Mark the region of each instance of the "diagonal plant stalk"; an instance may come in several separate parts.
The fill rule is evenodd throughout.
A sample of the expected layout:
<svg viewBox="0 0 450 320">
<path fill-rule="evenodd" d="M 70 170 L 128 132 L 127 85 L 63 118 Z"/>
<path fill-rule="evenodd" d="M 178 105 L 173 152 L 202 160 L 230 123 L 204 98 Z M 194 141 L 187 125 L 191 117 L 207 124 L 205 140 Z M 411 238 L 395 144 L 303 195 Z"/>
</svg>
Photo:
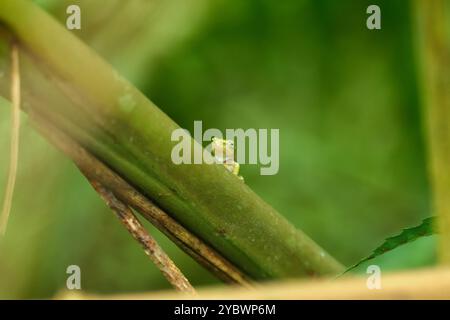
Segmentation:
<svg viewBox="0 0 450 320">
<path fill-rule="evenodd" d="M 245 274 L 254 279 L 268 279 L 305 276 L 333 275 L 342 271 L 343 267 L 305 234 L 294 227 L 276 211 L 255 194 L 248 186 L 220 165 L 175 165 L 171 160 L 171 152 L 175 142 L 171 141 L 171 134 L 178 126 L 127 81 L 119 76 L 110 66 L 79 40 L 33 3 L 25 0 L 0 0 L 0 21 L 19 41 L 23 49 L 25 102 L 29 105 L 26 111 L 40 116 L 68 135 L 140 192 L 154 202 L 180 224 L 218 252 Z"/>
<path fill-rule="evenodd" d="M 129 207 L 122 202 L 110 191 L 97 181 L 88 178 L 88 172 L 84 173 L 93 187 L 110 208 L 118 217 L 121 222 L 129 232 L 142 246 L 146 254 L 158 268 L 173 287 L 178 291 L 190 294 L 195 294 L 195 290 L 186 278 L 174 263 L 145 229 Z"/>
<path fill-rule="evenodd" d="M 20 75 L 19 58 L 18 47 L 15 43 L 11 43 L 11 96 L 12 106 L 11 129 L 10 165 L 8 177 L 2 210 L 0 214 L 0 235 L 5 235 L 12 205 L 17 172 L 19 153 L 20 122 L 20 106 L 21 102 L 20 89 Z"/>
<path fill-rule="evenodd" d="M 438 215 L 438 226 L 440 233 L 439 255 L 443 263 L 450 264 L 450 34 L 447 22 L 449 18 L 449 7 L 444 0 L 421 1 L 417 0 L 416 4 L 417 18 L 418 46 L 422 71 L 422 87 L 424 98 L 424 107 L 425 123 L 429 148 L 430 176 L 434 197 L 434 208 Z"/>
</svg>

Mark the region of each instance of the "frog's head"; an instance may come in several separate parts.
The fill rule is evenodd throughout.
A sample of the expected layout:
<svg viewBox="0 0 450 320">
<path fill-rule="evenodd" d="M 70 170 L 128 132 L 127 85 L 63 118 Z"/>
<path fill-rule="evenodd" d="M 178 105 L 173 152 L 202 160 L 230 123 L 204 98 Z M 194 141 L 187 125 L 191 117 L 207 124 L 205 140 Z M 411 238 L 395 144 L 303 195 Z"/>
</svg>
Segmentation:
<svg viewBox="0 0 450 320">
<path fill-rule="evenodd" d="M 215 137 L 213 137 L 211 146 L 214 153 L 217 154 L 224 154 L 228 156 L 234 154 L 234 143 L 232 140 L 228 140 Z"/>
<path fill-rule="evenodd" d="M 213 148 L 221 148 L 226 149 L 233 148 L 234 150 L 234 143 L 232 140 L 228 140 L 215 137 L 213 137 L 212 140 L 212 144 Z"/>
</svg>

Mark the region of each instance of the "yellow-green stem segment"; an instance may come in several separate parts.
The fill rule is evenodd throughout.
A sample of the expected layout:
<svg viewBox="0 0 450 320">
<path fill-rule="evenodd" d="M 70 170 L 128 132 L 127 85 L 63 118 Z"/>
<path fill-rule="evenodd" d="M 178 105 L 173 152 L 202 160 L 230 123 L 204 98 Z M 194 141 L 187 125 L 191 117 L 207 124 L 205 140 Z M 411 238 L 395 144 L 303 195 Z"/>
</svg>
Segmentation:
<svg viewBox="0 0 450 320">
<path fill-rule="evenodd" d="M 416 9 L 418 44 L 422 74 L 422 85 L 424 100 L 424 114 L 429 150 L 430 177 L 433 192 L 434 208 L 438 215 L 438 228 L 440 232 L 439 257 L 442 263 L 450 264 L 450 45 L 449 2 L 442 0 L 416 0 Z"/>
</svg>

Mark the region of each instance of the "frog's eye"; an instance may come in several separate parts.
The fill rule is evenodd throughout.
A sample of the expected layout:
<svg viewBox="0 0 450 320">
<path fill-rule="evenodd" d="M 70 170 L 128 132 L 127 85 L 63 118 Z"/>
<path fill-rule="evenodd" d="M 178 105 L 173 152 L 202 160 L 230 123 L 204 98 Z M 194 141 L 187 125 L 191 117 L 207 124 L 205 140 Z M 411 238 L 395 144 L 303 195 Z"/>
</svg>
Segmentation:
<svg viewBox="0 0 450 320">
<path fill-rule="evenodd" d="M 232 147 L 234 147 L 234 142 L 232 141 L 228 141 L 228 144 Z"/>
</svg>

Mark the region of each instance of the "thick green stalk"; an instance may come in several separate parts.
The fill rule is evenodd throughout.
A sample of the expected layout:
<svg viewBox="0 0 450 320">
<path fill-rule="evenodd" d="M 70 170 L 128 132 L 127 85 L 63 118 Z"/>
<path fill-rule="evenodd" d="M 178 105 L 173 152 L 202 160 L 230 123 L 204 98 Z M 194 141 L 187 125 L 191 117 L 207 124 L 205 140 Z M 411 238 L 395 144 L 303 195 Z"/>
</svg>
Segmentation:
<svg viewBox="0 0 450 320">
<path fill-rule="evenodd" d="M 314 275 L 336 274 L 342 270 L 342 266 L 303 233 L 296 229 L 277 212 L 256 195 L 247 185 L 219 165 L 175 165 L 171 159 L 171 152 L 175 142 L 171 141 L 171 134 L 178 126 L 134 87 L 119 75 L 100 57 L 42 10 L 27 0 L 0 0 L 0 19 L 15 36 L 26 51 L 22 58 L 24 65 L 24 90 L 29 102 L 28 112 L 38 114 L 56 125 L 161 207 L 180 223 L 209 244 L 243 271 L 254 279 L 265 279 Z"/>
<path fill-rule="evenodd" d="M 438 222 L 441 235 L 440 240 L 439 253 L 442 263 L 450 264 L 450 38 L 448 19 L 449 8 L 445 0 L 417 0 L 416 2 L 420 61 L 422 68 L 422 75 L 421 79 L 424 97 L 424 113 L 426 120 L 426 127 L 429 150 L 429 157 L 431 181 L 434 195 L 434 208 L 439 216 Z"/>
</svg>

